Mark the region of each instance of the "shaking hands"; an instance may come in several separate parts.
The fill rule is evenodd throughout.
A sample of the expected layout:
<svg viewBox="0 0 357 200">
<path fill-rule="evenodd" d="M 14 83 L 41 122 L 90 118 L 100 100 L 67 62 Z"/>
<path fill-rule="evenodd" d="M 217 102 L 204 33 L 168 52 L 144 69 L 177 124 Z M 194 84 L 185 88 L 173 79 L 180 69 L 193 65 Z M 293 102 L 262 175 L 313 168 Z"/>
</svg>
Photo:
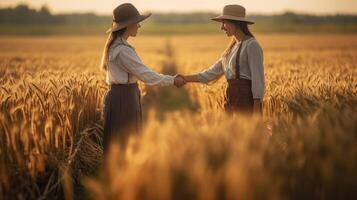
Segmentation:
<svg viewBox="0 0 357 200">
<path fill-rule="evenodd" d="M 177 74 L 174 79 L 174 85 L 178 88 L 179 88 L 185 85 L 187 82 L 184 77 L 185 76 L 183 76 L 179 74 Z"/>
</svg>

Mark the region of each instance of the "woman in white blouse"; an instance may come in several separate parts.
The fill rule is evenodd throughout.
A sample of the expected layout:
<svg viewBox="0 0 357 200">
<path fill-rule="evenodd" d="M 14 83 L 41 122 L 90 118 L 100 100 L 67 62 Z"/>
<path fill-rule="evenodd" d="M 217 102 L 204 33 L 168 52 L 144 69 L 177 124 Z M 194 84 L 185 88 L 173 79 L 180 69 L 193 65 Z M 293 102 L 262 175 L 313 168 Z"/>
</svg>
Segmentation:
<svg viewBox="0 0 357 200">
<path fill-rule="evenodd" d="M 211 19 L 222 23 L 221 29 L 224 30 L 227 36 L 233 36 L 234 37 L 231 43 L 218 61 L 209 68 L 199 73 L 191 75 L 183 76 L 187 82 L 199 82 L 206 83 L 219 78 L 224 74 L 228 82 L 228 87 L 226 93 L 225 109 L 230 113 L 237 111 L 241 113 L 248 114 L 257 113 L 261 114 L 262 111 L 261 104 L 264 94 L 264 77 L 263 54 L 262 48 L 249 30 L 248 25 L 255 23 L 245 18 L 245 8 L 239 5 L 226 5 L 223 10 L 223 14 Z"/>
<path fill-rule="evenodd" d="M 125 146 L 129 133 L 135 133 L 140 132 L 142 120 L 142 115 L 140 99 L 140 91 L 137 82 L 139 79 L 148 85 L 168 86 L 173 85 L 180 87 L 185 84 L 185 80 L 179 76 L 173 76 L 160 74 L 147 67 L 141 60 L 135 51 L 134 47 L 127 42 L 128 37 L 135 37 L 140 26 L 139 22 L 144 21 L 151 14 L 141 15 L 132 4 L 126 3 L 118 6 L 113 12 L 113 22 L 112 27 L 106 32 L 110 33 L 105 46 L 103 54 L 101 67 L 106 73 L 106 81 L 110 88 L 105 97 L 103 110 L 104 116 L 104 137 L 103 142 L 104 148 L 104 152 L 107 152 L 109 143 L 113 140 L 117 140 L 123 146 Z"/>
</svg>

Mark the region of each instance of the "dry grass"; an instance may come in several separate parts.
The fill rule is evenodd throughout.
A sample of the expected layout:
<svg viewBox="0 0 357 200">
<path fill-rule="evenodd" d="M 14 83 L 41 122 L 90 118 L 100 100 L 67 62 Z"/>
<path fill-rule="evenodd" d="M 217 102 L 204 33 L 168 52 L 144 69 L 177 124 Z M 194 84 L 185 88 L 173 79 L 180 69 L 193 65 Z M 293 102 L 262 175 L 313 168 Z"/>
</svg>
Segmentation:
<svg viewBox="0 0 357 200">
<path fill-rule="evenodd" d="M 224 78 L 210 86 L 195 84 L 187 86 L 183 89 L 167 88 L 160 93 L 161 89 L 141 87 L 146 95 L 143 103 L 156 102 L 177 111 L 164 114 L 156 111 L 160 115 L 167 116 L 157 118 L 155 114 L 147 116 L 146 128 L 141 137 L 131 138 L 129 147 L 124 151 L 113 147 L 108 166 L 100 169 L 98 177 L 81 179 L 96 174 L 102 161 L 101 132 L 101 120 L 102 99 L 106 90 L 103 74 L 98 71 L 101 50 L 105 38 L 90 37 L 0 38 L 0 198 L 11 199 L 80 198 L 82 180 L 94 199 L 319 199 L 354 199 L 357 195 L 354 190 L 356 186 L 357 126 L 356 104 L 357 100 L 357 37 L 353 35 L 257 35 L 265 51 L 266 87 L 263 119 L 246 119 L 240 115 L 234 118 L 226 117 L 222 111 L 225 83 Z M 187 73 L 198 72 L 213 63 L 224 49 L 228 41 L 224 36 L 174 36 L 170 38 L 150 37 L 139 37 L 132 41 L 145 63 L 159 71 Z M 196 112 L 184 111 L 182 105 L 187 105 Z"/>
</svg>

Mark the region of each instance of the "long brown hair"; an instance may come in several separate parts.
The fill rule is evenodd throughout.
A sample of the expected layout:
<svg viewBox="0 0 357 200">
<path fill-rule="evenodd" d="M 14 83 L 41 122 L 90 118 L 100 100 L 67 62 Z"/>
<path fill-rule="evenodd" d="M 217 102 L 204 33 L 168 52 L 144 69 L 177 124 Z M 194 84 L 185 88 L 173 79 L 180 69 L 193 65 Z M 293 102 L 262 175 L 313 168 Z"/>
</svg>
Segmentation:
<svg viewBox="0 0 357 200">
<path fill-rule="evenodd" d="M 241 30 L 244 34 L 249 36 L 254 37 L 254 36 L 249 29 L 248 24 L 248 23 L 243 21 L 229 20 L 225 20 L 227 21 L 234 24 L 235 26 Z M 231 50 L 236 43 L 236 39 L 235 41 L 234 37 L 222 55 L 223 58 L 226 59 L 228 55 L 231 51 Z"/>
<path fill-rule="evenodd" d="M 113 42 L 114 40 L 115 42 L 116 38 L 120 37 L 125 33 L 126 29 L 127 28 L 125 28 L 114 32 L 112 32 L 109 34 L 105 44 L 102 56 L 100 67 L 100 69 L 106 71 L 108 68 L 107 63 L 108 65 L 109 53 L 109 49 Z"/>
</svg>

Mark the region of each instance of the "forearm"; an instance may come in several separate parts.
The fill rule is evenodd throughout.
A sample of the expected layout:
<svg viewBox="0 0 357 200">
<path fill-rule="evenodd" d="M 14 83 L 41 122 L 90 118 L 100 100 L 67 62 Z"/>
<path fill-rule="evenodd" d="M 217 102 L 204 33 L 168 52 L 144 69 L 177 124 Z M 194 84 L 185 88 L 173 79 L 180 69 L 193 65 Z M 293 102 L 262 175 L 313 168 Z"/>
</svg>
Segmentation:
<svg viewBox="0 0 357 200">
<path fill-rule="evenodd" d="M 147 85 L 152 86 L 169 86 L 174 84 L 174 78 L 173 76 L 161 74 L 156 72 L 149 69 L 145 69 L 143 70 L 135 71 L 135 73 L 133 73 L 136 77 L 142 81 Z"/>
<path fill-rule="evenodd" d="M 200 82 L 197 74 L 193 74 L 195 75 L 183 75 L 183 76 L 187 83 L 188 82 Z"/>
</svg>

